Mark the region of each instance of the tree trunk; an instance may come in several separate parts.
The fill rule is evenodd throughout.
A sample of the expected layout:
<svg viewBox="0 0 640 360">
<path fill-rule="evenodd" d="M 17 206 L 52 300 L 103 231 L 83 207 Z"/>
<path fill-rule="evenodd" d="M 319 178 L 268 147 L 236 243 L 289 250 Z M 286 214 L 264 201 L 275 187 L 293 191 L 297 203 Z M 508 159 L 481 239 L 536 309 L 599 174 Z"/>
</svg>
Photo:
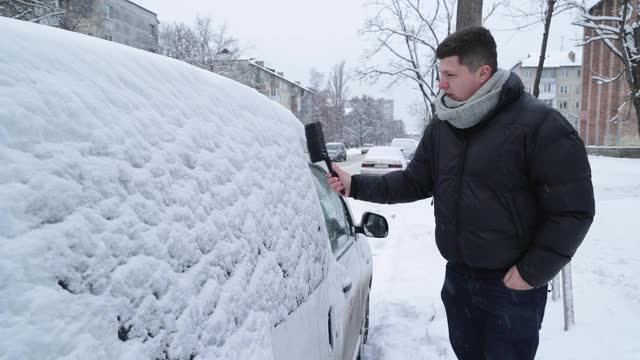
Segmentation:
<svg viewBox="0 0 640 360">
<path fill-rule="evenodd" d="M 545 19 L 545 24 L 540 56 L 533 89 L 533 95 L 538 99 L 539 93 L 539 87 L 545 59 L 550 25 L 556 0 L 547 0 L 547 9 Z"/>
<path fill-rule="evenodd" d="M 475 26 L 482 26 L 482 16 L 483 0 L 458 0 L 456 22 L 456 31 L 461 30 L 468 27 Z"/>
<path fill-rule="evenodd" d="M 632 90 L 632 99 L 633 103 L 636 113 L 637 128 L 639 139 L 640 137 L 640 64 L 637 59 L 630 60 L 626 57 L 628 63 L 631 68 L 630 71 L 633 83 L 630 86 Z M 634 26 L 632 35 L 633 39 L 633 47 L 637 46 L 640 42 L 640 29 Z M 625 7 L 628 3 L 628 0 L 624 2 Z M 624 54 L 627 56 L 628 53 L 625 50 Z"/>
<path fill-rule="evenodd" d="M 640 139 L 640 98 L 639 98 L 635 96 L 633 98 L 633 104 L 635 109 L 636 115 L 636 119 L 638 130 L 638 135 Z M 622 122 L 618 125 L 621 127 L 622 126 Z M 638 90 L 635 90 L 636 94 Z"/>
</svg>

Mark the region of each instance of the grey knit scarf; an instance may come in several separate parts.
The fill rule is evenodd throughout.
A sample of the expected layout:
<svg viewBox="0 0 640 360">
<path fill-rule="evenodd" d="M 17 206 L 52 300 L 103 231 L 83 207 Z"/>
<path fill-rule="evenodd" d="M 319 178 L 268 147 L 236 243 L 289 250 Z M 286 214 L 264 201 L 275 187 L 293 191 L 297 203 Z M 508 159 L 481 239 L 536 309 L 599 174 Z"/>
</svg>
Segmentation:
<svg viewBox="0 0 640 360">
<path fill-rule="evenodd" d="M 503 86 L 509 77 L 511 72 L 501 69 L 499 69 L 478 91 L 465 101 L 459 102 L 452 99 L 447 96 L 443 92 L 439 95 L 435 104 L 437 117 L 441 120 L 447 121 L 456 128 L 463 129 L 469 128 L 479 123 L 488 113 L 494 109 L 497 104 Z"/>
</svg>

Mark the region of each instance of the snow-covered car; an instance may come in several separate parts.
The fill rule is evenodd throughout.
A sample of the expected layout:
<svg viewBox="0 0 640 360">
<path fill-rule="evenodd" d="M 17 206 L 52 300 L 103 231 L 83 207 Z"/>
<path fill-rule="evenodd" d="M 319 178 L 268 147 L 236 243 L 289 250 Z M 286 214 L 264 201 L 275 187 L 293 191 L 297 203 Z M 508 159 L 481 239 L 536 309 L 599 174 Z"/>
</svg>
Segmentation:
<svg viewBox="0 0 640 360">
<path fill-rule="evenodd" d="M 336 161 L 338 162 L 347 160 L 347 151 L 346 147 L 343 143 L 335 142 L 326 143 L 327 152 L 329 157 L 332 161 Z"/>
<path fill-rule="evenodd" d="M 361 154 L 366 154 L 369 150 L 370 148 L 374 146 L 375 145 L 368 143 L 366 143 L 362 145 L 361 150 Z"/>
<path fill-rule="evenodd" d="M 404 155 L 407 160 L 411 160 L 415 153 L 418 145 L 418 141 L 408 138 L 395 138 L 391 141 L 390 146 L 397 147 L 401 149 Z"/>
<path fill-rule="evenodd" d="M 369 149 L 362 162 L 360 172 L 361 174 L 378 175 L 382 175 L 392 171 L 407 169 L 407 161 L 400 148 L 391 146 L 376 146 Z"/>
<path fill-rule="evenodd" d="M 365 212 L 360 222 L 354 221 L 346 201 L 328 188 L 324 170 L 308 161 L 303 125 L 289 111 L 249 87 L 179 61 L 104 40 L 54 28 L 0 17 L 0 252 L 0 325 L 0 359 L 245 359 L 276 360 L 305 359 L 328 360 L 357 358 L 367 337 L 369 292 L 372 279 L 372 260 L 367 237 L 385 237 L 389 227 L 382 216 Z"/>
</svg>

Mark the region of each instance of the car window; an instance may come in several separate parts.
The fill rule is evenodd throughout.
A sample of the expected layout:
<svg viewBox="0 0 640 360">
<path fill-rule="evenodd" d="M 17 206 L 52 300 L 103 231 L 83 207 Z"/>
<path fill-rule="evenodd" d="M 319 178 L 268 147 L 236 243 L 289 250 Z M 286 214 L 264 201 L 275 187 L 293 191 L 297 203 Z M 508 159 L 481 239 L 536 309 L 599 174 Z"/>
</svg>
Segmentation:
<svg viewBox="0 0 640 360">
<path fill-rule="evenodd" d="M 332 250 L 334 254 L 340 253 L 340 250 L 347 246 L 352 239 L 353 233 L 352 234 L 351 219 L 349 213 L 339 196 L 329 187 L 325 172 L 312 166 L 311 170 L 314 177 L 314 183 L 318 194 L 330 241 Z"/>
</svg>

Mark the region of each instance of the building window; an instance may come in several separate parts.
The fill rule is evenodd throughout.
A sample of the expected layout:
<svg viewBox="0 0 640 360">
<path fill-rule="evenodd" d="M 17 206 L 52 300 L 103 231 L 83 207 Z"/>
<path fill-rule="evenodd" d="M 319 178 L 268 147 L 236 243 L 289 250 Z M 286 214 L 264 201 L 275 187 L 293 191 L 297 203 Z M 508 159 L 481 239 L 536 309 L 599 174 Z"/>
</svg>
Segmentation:
<svg viewBox="0 0 640 360">
<path fill-rule="evenodd" d="M 107 5 L 106 8 L 106 17 L 107 19 L 111 19 L 112 17 L 113 10 L 111 5 Z"/>
<path fill-rule="evenodd" d="M 532 73 L 531 70 L 525 70 L 524 74 L 525 78 L 530 78 L 532 77 Z"/>
<path fill-rule="evenodd" d="M 560 77 L 565 78 L 567 78 L 569 76 L 569 72 L 568 69 L 564 69 L 560 70 Z"/>
<path fill-rule="evenodd" d="M 560 101 L 559 104 L 559 108 L 562 109 L 567 109 L 567 101 Z"/>
<path fill-rule="evenodd" d="M 577 102 L 575 103 L 576 109 L 577 110 L 579 110 L 580 106 L 579 108 L 579 102 Z"/>
<path fill-rule="evenodd" d="M 109 40 L 107 41 L 112 41 L 113 39 L 112 40 L 112 35 L 104 35 L 104 39 Z"/>
<path fill-rule="evenodd" d="M 567 94 L 568 92 L 568 86 L 564 85 L 560 86 L 560 93 L 563 94 Z"/>
<path fill-rule="evenodd" d="M 577 75 L 580 76 L 581 76 L 581 69 L 577 69 Z"/>
<path fill-rule="evenodd" d="M 581 89 L 581 85 L 577 85 L 576 88 L 576 94 L 579 95 L 580 95 Z"/>
<path fill-rule="evenodd" d="M 545 84 L 544 83 L 542 92 L 546 93 L 550 93 L 551 91 L 551 84 Z"/>
<path fill-rule="evenodd" d="M 543 100 L 544 103 L 550 106 L 553 106 L 553 100 L 549 99 L 545 99 L 547 100 Z"/>
<path fill-rule="evenodd" d="M 149 24 L 150 28 L 150 32 L 152 36 L 156 36 L 156 26 L 153 24 Z"/>
<path fill-rule="evenodd" d="M 276 89 L 271 89 L 271 96 L 274 97 L 278 96 L 278 90 Z"/>
</svg>

